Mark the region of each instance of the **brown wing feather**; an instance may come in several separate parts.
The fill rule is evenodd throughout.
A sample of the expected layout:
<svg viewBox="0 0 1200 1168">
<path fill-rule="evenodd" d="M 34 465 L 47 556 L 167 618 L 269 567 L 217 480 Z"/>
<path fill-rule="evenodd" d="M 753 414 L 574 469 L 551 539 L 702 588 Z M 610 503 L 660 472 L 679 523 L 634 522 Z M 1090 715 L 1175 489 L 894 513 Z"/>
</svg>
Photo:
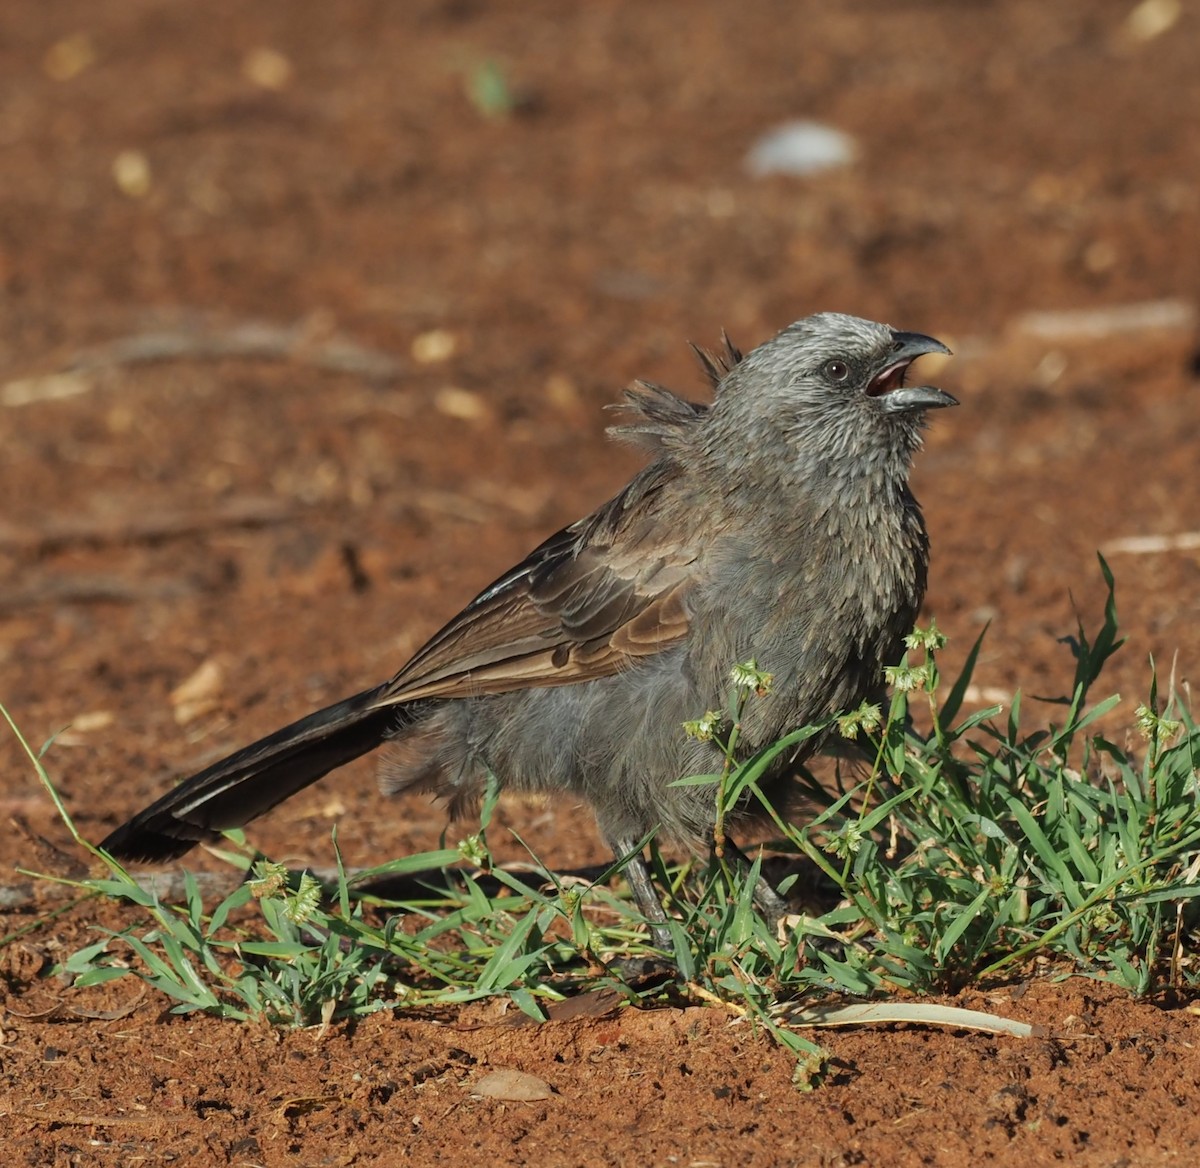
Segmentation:
<svg viewBox="0 0 1200 1168">
<path fill-rule="evenodd" d="M 651 655 L 683 640 L 688 630 L 687 594 L 695 551 L 689 547 L 658 548 L 658 556 L 647 556 L 647 542 L 656 532 L 658 494 L 676 474 L 671 465 L 660 462 L 646 469 L 627 489 L 590 517 L 557 533 L 482 593 L 436 635 L 415 656 L 387 688 L 379 704 L 390 704 L 424 698 L 495 694 L 523 688 L 570 684 L 614 674 L 637 658 Z"/>
</svg>

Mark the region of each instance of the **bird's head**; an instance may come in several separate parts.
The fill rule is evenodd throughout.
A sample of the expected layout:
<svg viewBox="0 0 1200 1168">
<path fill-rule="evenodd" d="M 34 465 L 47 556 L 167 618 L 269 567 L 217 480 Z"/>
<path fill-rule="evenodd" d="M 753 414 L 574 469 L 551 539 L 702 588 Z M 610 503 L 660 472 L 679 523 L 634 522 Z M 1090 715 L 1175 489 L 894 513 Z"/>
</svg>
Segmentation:
<svg viewBox="0 0 1200 1168">
<path fill-rule="evenodd" d="M 747 354 L 719 385 L 712 411 L 715 438 L 720 432 L 725 443 L 736 436 L 759 445 L 764 453 L 780 460 L 779 472 L 786 477 L 788 463 L 802 473 L 805 466 L 855 466 L 867 470 L 904 473 L 918 441 L 925 411 L 958 404 L 952 395 L 934 386 L 905 384 L 910 365 L 921 355 L 951 353 L 946 346 L 932 337 L 845 315 L 824 313 L 804 318 Z"/>
</svg>

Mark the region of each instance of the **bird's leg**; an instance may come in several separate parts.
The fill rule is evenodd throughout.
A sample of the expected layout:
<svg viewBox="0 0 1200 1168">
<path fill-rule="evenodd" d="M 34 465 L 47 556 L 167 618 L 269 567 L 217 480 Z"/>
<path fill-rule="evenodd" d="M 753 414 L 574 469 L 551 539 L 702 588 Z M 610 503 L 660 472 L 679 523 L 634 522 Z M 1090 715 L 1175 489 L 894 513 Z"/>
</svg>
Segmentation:
<svg viewBox="0 0 1200 1168">
<path fill-rule="evenodd" d="M 636 849 L 635 841 L 626 837 L 614 837 L 608 841 L 618 861 L 629 857 L 623 872 L 639 909 L 649 925 L 654 946 L 668 954 L 675 952 L 670 932 L 666 925 L 667 915 L 655 890 L 642 852 Z"/>
<path fill-rule="evenodd" d="M 789 906 L 784 898 L 760 871 L 753 892 L 754 903 L 772 929 L 789 911 Z M 752 862 L 732 839 L 726 836 L 724 849 L 743 876 L 751 870 Z"/>
</svg>

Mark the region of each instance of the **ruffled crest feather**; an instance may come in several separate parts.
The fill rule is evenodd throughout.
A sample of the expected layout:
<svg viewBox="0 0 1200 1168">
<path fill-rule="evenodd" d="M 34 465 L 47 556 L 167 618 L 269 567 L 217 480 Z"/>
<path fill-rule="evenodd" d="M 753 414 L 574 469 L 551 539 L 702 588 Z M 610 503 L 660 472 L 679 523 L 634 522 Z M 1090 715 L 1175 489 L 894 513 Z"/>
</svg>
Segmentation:
<svg viewBox="0 0 1200 1168">
<path fill-rule="evenodd" d="M 639 380 L 624 391 L 625 401 L 606 408 L 623 411 L 632 418 L 629 422 L 607 428 L 609 435 L 619 440 L 656 452 L 673 447 L 681 436 L 706 415 L 708 405 L 687 401 L 661 385 Z M 722 330 L 722 348 L 717 354 L 694 345 L 690 346 L 713 390 L 718 390 L 722 381 L 742 359 L 743 355 Z"/>
<path fill-rule="evenodd" d="M 640 380 L 624 391 L 625 401 L 606 407 L 623 412 L 632 419 L 624 424 L 608 427 L 608 434 L 617 439 L 656 452 L 673 447 L 680 436 L 707 413 L 708 406 L 685 400 L 664 387 Z"/>
<path fill-rule="evenodd" d="M 743 353 L 730 339 L 727 333 L 722 329 L 721 339 L 722 347 L 720 352 L 715 353 L 692 344 L 690 346 L 713 389 L 717 390 L 723 380 L 743 358 Z"/>
</svg>

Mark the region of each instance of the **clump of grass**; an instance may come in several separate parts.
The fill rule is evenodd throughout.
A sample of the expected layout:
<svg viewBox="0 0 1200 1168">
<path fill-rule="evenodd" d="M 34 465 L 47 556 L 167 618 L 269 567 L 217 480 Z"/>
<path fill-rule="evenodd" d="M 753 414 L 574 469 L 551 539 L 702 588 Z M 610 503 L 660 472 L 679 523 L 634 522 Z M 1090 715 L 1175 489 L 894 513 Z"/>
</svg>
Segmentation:
<svg viewBox="0 0 1200 1168">
<path fill-rule="evenodd" d="M 1197 976 L 1194 962 L 1183 954 L 1185 912 L 1200 889 L 1193 870 L 1200 851 L 1200 800 L 1196 799 L 1200 733 L 1171 697 L 1171 714 L 1159 712 L 1158 684 L 1152 677 L 1149 703 L 1138 711 L 1141 757 L 1095 731 L 1100 719 L 1119 703 L 1116 695 L 1089 706 L 1090 693 L 1106 661 L 1120 647 L 1112 575 L 1100 561 L 1109 591 L 1101 629 L 1090 641 L 1081 624 L 1070 644 L 1077 662 L 1072 694 L 1062 702 L 1063 721 L 1026 727 L 1019 693 L 1000 723 L 998 707 L 957 720 L 980 646 L 976 644 L 959 679 L 942 700 L 935 656 L 942 638 L 930 632 L 909 642 L 924 658 L 911 672 L 915 687 L 925 693 L 932 730 L 922 737 L 902 728 L 912 690 L 898 685 L 886 728 L 876 740 L 876 771 L 895 794 L 885 801 L 907 854 L 891 865 L 859 826 L 860 848 L 849 848 L 840 866 L 826 865 L 871 930 L 865 947 L 880 961 L 880 975 L 892 984 L 920 990 L 952 988 L 967 981 L 1021 973 L 1033 959 L 1057 968 L 1104 978 L 1143 994 L 1159 982 Z M 805 853 L 816 859 L 819 822 L 804 831 Z"/>
<path fill-rule="evenodd" d="M 195 877 L 185 872 L 183 904 L 164 904 L 150 881 L 134 877 L 118 862 L 80 837 L 40 760 L 20 738 L 75 840 L 106 866 L 108 875 L 77 880 L 44 877 L 140 909 L 141 919 L 121 930 L 99 929 L 101 939 L 71 955 L 51 972 L 70 977 L 77 986 L 95 985 L 133 974 L 168 996 L 176 1013 L 201 1011 L 236 1020 L 265 1019 L 277 1024 L 303 1026 L 405 1006 L 444 1006 L 505 993 L 531 1018 L 545 1019 L 541 1001 L 562 999 L 579 980 L 624 983 L 604 971 L 611 956 L 645 950 L 636 913 L 604 885 L 567 890 L 551 873 L 535 865 L 529 878 L 494 864 L 486 836 L 499 793 L 494 783 L 484 799 L 480 831 L 457 846 L 414 855 L 349 875 L 333 839 L 337 878 L 327 888 L 308 872 L 290 873 L 284 866 L 227 852 L 224 856 L 245 869 L 246 880 L 208 910 Z M 399 901 L 357 894 L 375 882 L 416 876 L 417 890 Z M 605 923 L 594 922 L 583 913 L 584 902 L 605 911 Z M 450 867 L 466 860 L 476 868 Z"/>
<path fill-rule="evenodd" d="M 819 916 L 798 920 L 777 939 L 754 929 L 755 943 L 740 948 L 736 981 L 765 985 L 774 993 L 824 989 L 859 995 L 953 990 L 967 983 L 1023 974 L 1036 967 L 1103 978 L 1141 995 L 1167 983 L 1195 985 L 1200 975 L 1193 951 L 1194 901 L 1200 889 L 1200 731 L 1173 699 L 1161 710 L 1156 681 L 1136 716 L 1140 751 L 1118 745 L 1093 729 L 1120 701 L 1114 696 L 1089 706 L 1089 694 L 1106 660 L 1119 648 L 1112 576 L 1101 561 L 1109 592 L 1102 627 L 1092 641 L 1081 628 L 1070 642 L 1077 662 L 1072 695 L 1063 701 L 1063 722 L 1027 728 L 1019 694 L 1002 720 L 999 706 L 959 717 L 981 646 L 977 641 L 959 678 L 944 692 L 936 661 L 945 640 L 934 626 L 909 637 L 910 658 L 889 672 L 894 695 L 887 714 L 871 706 L 829 721 L 819 731 L 865 737 L 873 761 L 864 779 L 832 798 L 809 776 L 810 792 L 826 806 L 801 827 L 786 821 L 762 799 L 757 780 L 780 747 L 789 748 L 809 731 L 802 731 L 734 770 L 725 797 L 756 796 L 787 846 L 809 861 L 838 893 L 838 906 Z M 735 879 L 726 893 L 700 901 L 692 924 L 699 951 L 728 953 Z M 918 733 L 909 718 L 910 706 L 919 702 L 930 730 Z M 742 922 L 750 909 L 743 891 Z"/>
<path fill-rule="evenodd" d="M 191 879 L 182 905 L 167 905 L 117 863 L 79 840 L 107 865 L 108 876 L 79 882 L 83 891 L 122 900 L 138 910 L 140 920 L 67 957 L 60 969 L 84 985 L 136 974 L 174 1000 L 174 1009 L 303 1025 L 409 1005 L 429 1007 L 506 994 L 528 1015 L 541 1019 L 549 1002 L 581 989 L 615 986 L 631 1001 L 650 996 L 722 1000 L 766 1028 L 798 1055 L 802 1081 L 820 1060 L 817 1047 L 779 1021 L 777 1005 L 798 995 L 924 993 L 1044 970 L 1105 978 L 1141 995 L 1168 983 L 1196 985 L 1194 913 L 1200 867 L 1200 731 L 1172 695 L 1161 709 L 1156 682 L 1136 716 L 1138 749 L 1117 745 L 1096 729 L 1119 698 L 1088 704 L 1103 665 L 1120 645 L 1111 573 L 1101 560 L 1109 591 L 1100 632 L 1068 638 L 1077 662 L 1072 694 L 1059 705 L 1062 720 L 1030 725 L 1023 702 L 961 714 L 981 647 L 976 642 L 959 677 L 945 687 L 936 660 L 944 640 L 935 627 L 913 633 L 906 661 L 888 673 L 894 693 L 888 711 L 869 706 L 797 731 L 749 760 L 737 761 L 737 721 L 771 680 L 749 664 L 735 670 L 728 716 L 705 715 L 687 730 L 711 736 L 727 725 L 723 774 L 695 779 L 715 786 L 718 826 L 711 863 L 669 867 L 649 840 L 653 867 L 677 914 L 671 925 L 680 983 L 632 988 L 621 973 L 649 956 L 637 911 L 607 885 L 620 863 L 590 882 L 567 884 L 537 862 L 522 874 L 495 864 L 487 840 L 498 795 L 494 783 L 484 802 L 480 832 L 466 841 L 349 876 L 340 863 L 331 890 L 259 862 L 248 881 L 209 910 Z M 724 858 L 724 822 L 748 800 L 760 802 L 780 840 L 834 891 L 832 908 L 769 928 L 752 903 L 761 860 L 744 873 Z M 857 781 L 829 789 L 806 772 L 802 779 L 819 808 L 810 821 L 794 825 L 763 800 L 759 782 L 772 761 L 814 735 L 856 737 L 866 746 Z M 363 899 L 358 890 L 378 878 L 416 875 L 419 891 L 396 900 Z M 30 754 L 65 820 L 71 823 L 38 758 Z"/>
</svg>

